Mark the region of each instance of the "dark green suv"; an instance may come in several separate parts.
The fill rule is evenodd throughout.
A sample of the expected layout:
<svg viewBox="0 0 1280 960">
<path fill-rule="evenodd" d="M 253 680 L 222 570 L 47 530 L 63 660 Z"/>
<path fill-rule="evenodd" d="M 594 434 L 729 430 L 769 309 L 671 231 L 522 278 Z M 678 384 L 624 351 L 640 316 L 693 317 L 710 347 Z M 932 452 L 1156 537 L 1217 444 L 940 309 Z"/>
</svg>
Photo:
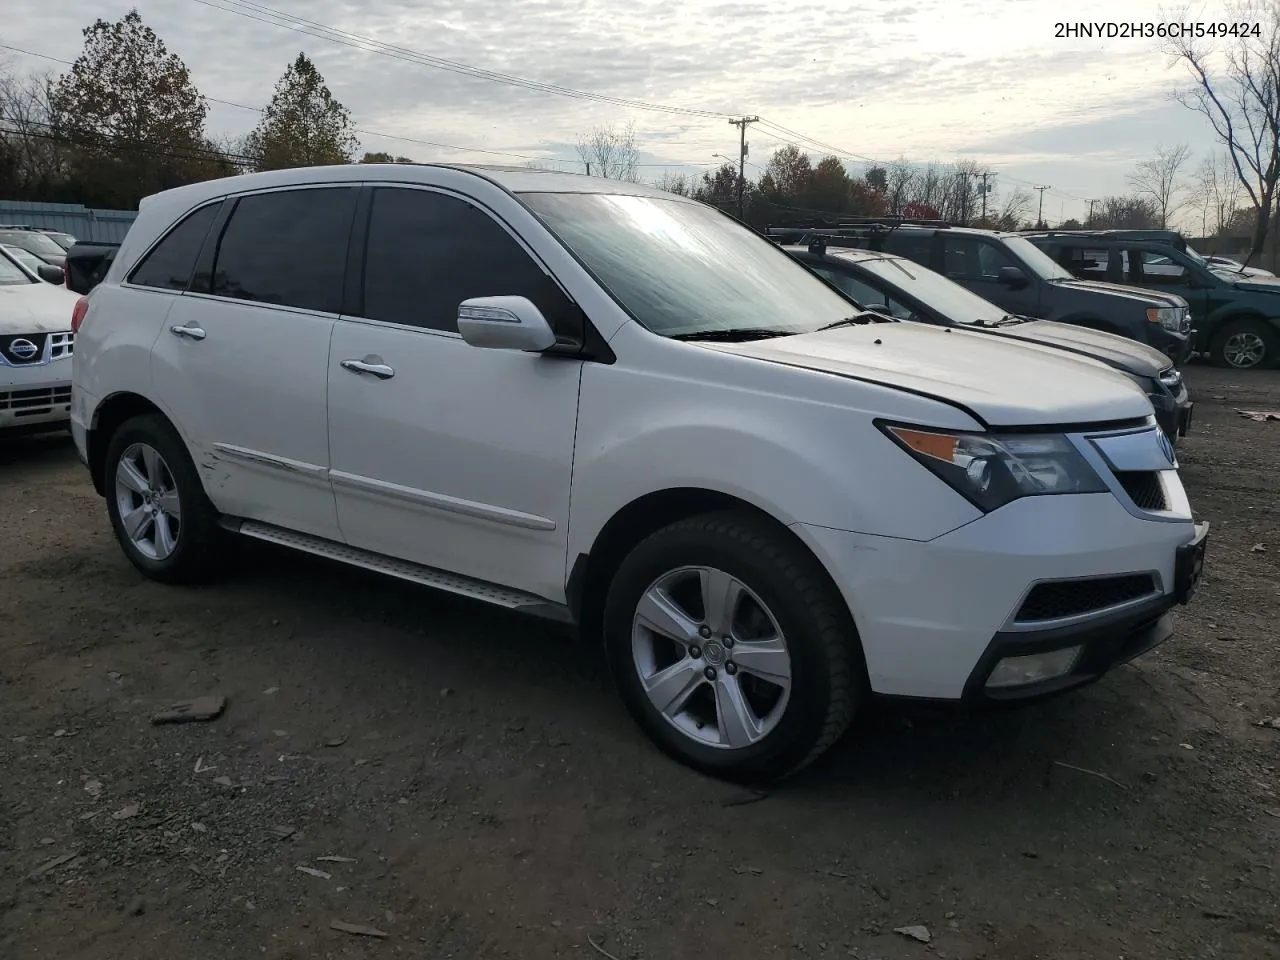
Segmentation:
<svg viewBox="0 0 1280 960">
<path fill-rule="evenodd" d="M 1194 253 L 1155 240 L 1127 239 L 1087 232 L 1043 232 L 1024 235 L 1075 277 L 1127 284 L 1179 295 L 1188 301 L 1194 321 L 1194 349 L 1218 365 L 1242 369 L 1273 366 L 1280 360 L 1280 279 L 1246 276 L 1212 265 Z"/>
</svg>

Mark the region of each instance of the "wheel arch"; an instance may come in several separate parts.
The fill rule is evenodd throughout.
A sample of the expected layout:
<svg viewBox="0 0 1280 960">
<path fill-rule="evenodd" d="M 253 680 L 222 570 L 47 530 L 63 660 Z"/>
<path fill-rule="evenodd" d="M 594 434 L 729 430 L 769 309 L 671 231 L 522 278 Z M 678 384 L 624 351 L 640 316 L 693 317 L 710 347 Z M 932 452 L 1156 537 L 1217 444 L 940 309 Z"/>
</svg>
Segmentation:
<svg viewBox="0 0 1280 960">
<path fill-rule="evenodd" d="M 113 435 L 122 424 L 133 417 L 148 414 L 156 414 L 164 417 L 172 426 L 172 421 L 157 404 L 140 394 L 127 391 L 120 391 L 105 398 L 94 411 L 87 434 L 87 451 L 88 467 L 95 491 L 100 495 L 105 495 L 106 484 L 105 469 L 107 451 Z"/>
<path fill-rule="evenodd" d="M 588 552 L 579 554 L 572 562 L 566 585 L 566 597 L 571 611 L 584 635 L 599 632 L 610 581 L 625 557 L 646 537 L 668 525 L 695 515 L 730 510 L 742 513 L 761 521 L 784 538 L 798 545 L 813 561 L 817 569 L 831 581 L 829 570 L 809 544 L 785 523 L 765 509 L 735 495 L 707 488 L 683 486 L 650 492 L 633 500 L 615 512 L 596 534 Z M 832 580 L 835 596 L 843 596 Z"/>
</svg>

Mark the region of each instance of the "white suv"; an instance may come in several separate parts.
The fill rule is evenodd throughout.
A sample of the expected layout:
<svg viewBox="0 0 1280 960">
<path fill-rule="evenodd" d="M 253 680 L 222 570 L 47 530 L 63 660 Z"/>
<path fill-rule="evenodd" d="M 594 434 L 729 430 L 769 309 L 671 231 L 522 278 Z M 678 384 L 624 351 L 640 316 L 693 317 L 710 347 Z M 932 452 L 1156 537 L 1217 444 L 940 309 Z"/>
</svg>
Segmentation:
<svg viewBox="0 0 1280 960">
<path fill-rule="evenodd" d="M 1169 636 L 1171 607 L 1187 600 L 1200 576 L 1206 529 L 1194 523 L 1171 450 L 1143 393 L 1121 374 L 1053 350 L 862 313 L 771 243 L 705 205 L 638 185 L 524 169 L 365 164 L 282 171 L 202 183 L 147 198 L 105 279 L 78 307 L 72 430 L 125 553 L 142 572 L 161 581 L 192 581 L 217 571 L 234 532 L 507 607 L 567 620 L 601 634 L 627 706 L 656 743 L 690 765 L 729 777 L 777 777 L 796 770 L 830 746 L 871 693 L 979 703 L 1031 697 L 1082 684 Z"/>
</svg>

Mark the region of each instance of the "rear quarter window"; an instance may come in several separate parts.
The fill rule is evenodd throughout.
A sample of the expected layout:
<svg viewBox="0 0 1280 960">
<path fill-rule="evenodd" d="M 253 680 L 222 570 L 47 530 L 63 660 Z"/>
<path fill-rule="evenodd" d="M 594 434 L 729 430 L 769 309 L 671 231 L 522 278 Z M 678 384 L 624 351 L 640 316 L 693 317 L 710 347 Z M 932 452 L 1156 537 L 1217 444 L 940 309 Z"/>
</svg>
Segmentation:
<svg viewBox="0 0 1280 960">
<path fill-rule="evenodd" d="M 890 233 L 883 246 L 884 250 L 913 261 L 927 267 L 931 265 L 932 252 L 934 236 L 932 233 L 905 233 L 899 230 Z"/>
<path fill-rule="evenodd" d="M 221 205 L 220 201 L 204 206 L 189 214 L 168 232 L 132 271 L 128 281 L 134 285 L 181 292 L 188 287 L 199 254 Z"/>
</svg>

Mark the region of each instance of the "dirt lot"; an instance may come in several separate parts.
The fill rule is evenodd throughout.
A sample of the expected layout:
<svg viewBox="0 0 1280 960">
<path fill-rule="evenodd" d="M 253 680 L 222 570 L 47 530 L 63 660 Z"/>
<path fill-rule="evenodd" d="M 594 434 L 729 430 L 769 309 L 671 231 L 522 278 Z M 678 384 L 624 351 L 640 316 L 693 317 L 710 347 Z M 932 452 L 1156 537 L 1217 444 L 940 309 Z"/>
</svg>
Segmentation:
<svg viewBox="0 0 1280 960">
<path fill-rule="evenodd" d="M 234 580 L 210 589 L 173 589 L 143 581 L 126 562 L 67 440 L 17 442 L 0 453 L 0 958 L 419 958 L 678 957 L 1247 958 L 1280 956 L 1279 730 L 1254 725 L 1280 712 L 1274 623 L 1280 604 L 1279 422 L 1247 422 L 1234 409 L 1280 410 L 1280 373 L 1247 375 L 1192 369 L 1199 420 L 1182 448 L 1183 472 L 1200 515 L 1213 523 L 1207 582 L 1168 644 L 1082 693 L 1034 708 L 984 719 L 900 708 L 876 710 L 819 766 L 762 799 L 673 766 L 646 743 L 623 714 L 591 649 L 536 623 L 296 556 L 255 550 Z M 226 714 L 209 724 L 152 727 L 148 717 L 165 702 L 212 691 L 228 696 Z M 379 928 L 385 940 L 331 930 L 333 920 Z M 929 946 L 892 931 L 916 923 L 931 931 Z"/>
</svg>

